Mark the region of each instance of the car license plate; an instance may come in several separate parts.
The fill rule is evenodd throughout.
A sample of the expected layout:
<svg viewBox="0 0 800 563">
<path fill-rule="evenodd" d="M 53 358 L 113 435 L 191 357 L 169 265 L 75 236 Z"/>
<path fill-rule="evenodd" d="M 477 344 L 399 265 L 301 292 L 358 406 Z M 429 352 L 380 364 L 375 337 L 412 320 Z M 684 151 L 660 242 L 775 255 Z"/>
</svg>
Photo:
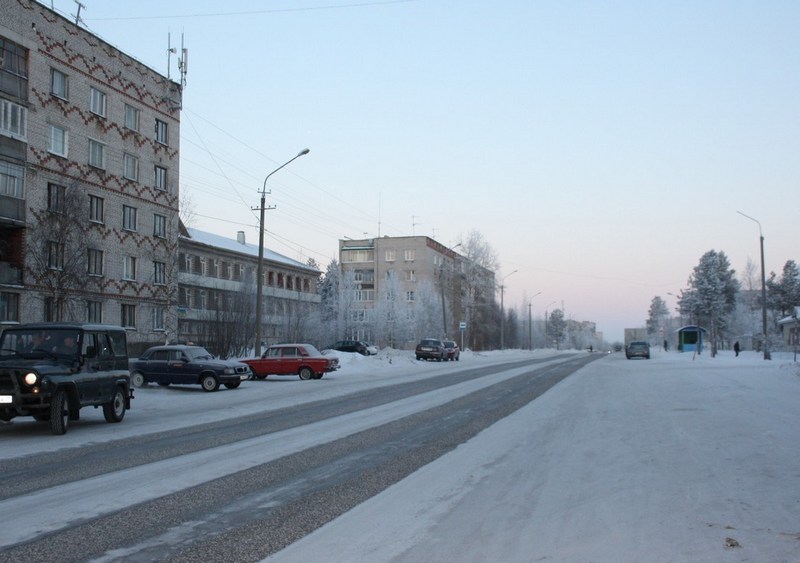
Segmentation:
<svg viewBox="0 0 800 563">
<path fill-rule="evenodd" d="M 9 404 L 13 403 L 13 396 L 7 395 L 0 395 L 0 404 Z"/>
<path fill-rule="evenodd" d="M 240 380 L 243 381 L 247 380 L 249 377 L 249 375 L 245 375 L 240 375 Z"/>
</svg>

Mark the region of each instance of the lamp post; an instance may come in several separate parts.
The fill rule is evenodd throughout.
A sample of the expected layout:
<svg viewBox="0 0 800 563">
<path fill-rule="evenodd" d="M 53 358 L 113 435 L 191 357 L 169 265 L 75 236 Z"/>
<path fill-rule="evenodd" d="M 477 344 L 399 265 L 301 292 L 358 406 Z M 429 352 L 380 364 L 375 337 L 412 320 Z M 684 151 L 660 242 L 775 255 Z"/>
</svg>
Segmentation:
<svg viewBox="0 0 800 563">
<path fill-rule="evenodd" d="M 557 303 L 558 302 L 554 301 L 547 305 L 547 306 L 545 310 L 545 340 L 546 344 L 549 344 L 548 339 L 548 333 L 547 329 L 548 319 L 548 311 L 550 306 Z"/>
<path fill-rule="evenodd" d="M 505 322 L 504 311 L 504 287 L 503 283 L 506 278 L 512 275 L 519 270 L 515 270 L 502 278 L 500 287 L 501 291 L 501 321 L 500 325 L 501 331 L 501 336 L 500 349 L 503 350 L 504 348 L 504 326 Z"/>
<path fill-rule="evenodd" d="M 532 316 L 531 312 L 532 302 L 535 297 L 541 294 L 541 290 L 531 297 L 528 304 L 529 314 L 528 322 L 529 328 L 528 333 L 529 331 L 529 350 L 533 351 L 532 350 Z"/>
<path fill-rule="evenodd" d="M 739 211 L 736 212 L 749 219 L 757 224 L 759 228 L 760 244 L 761 273 L 762 293 L 762 327 L 763 349 L 763 356 L 765 361 L 771 359 L 770 353 L 768 349 L 767 332 L 767 312 L 766 291 L 765 270 L 764 247 L 764 237 L 762 233 L 761 225 L 759 221 Z"/>
<path fill-rule="evenodd" d="M 256 302 L 256 326 L 255 347 L 254 351 L 256 357 L 260 357 L 261 353 L 262 326 L 263 292 L 263 265 L 264 243 L 264 226 L 266 205 L 265 200 L 267 180 L 275 173 L 283 168 L 296 159 L 309 153 L 310 149 L 307 148 L 302 150 L 295 156 L 268 174 L 264 181 L 263 187 L 261 191 L 260 205 L 259 209 L 260 213 L 259 232 L 259 250 L 257 268 L 257 278 L 256 283 L 257 287 Z"/>
</svg>

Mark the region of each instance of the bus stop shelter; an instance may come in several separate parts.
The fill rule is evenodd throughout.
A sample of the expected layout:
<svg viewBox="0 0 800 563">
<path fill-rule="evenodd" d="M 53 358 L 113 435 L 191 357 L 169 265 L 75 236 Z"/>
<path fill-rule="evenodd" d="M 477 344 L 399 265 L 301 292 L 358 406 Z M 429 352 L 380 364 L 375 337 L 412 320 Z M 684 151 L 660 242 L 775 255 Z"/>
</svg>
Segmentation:
<svg viewBox="0 0 800 563">
<path fill-rule="evenodd" d="M 677 329 L 678 339 L 678 350 L 681 352 L 702 352 L 704 340 L 704 335 L 707 331 L 703 328 L 695 325 L 689 325 Z"/>
</svg>

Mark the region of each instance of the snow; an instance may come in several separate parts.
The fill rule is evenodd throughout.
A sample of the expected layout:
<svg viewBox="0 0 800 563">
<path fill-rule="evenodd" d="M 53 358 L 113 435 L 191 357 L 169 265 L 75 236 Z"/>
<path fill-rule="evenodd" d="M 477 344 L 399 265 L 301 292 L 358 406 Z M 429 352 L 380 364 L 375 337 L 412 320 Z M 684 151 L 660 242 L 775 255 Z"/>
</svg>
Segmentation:
<svg viewBox="0 0 800 563">
<path fill-rule="evenodd" d="M 626 361 L 620 353 L 593 364 L 570 377 L 532 403 L 484 431 L 480 435 L 267 560 L 281 562 L 319 560 L 356 561 L 507 561 L 797 561 L 800 557 L 800 455 L 797 448 L 800 429 L 800 371 L 795 363 L 778 359 L 769 363 L 754 354 L 708 356 L 654 352 L 654 359 Z"/>
<path fill-rule="evenodd" d="M 490 427 L 471 440 L 268 559 L 279 562 L 325 560 L 348 561 L 792 561 L 800 561 L 800 368 L 790 355 L 775 354 L 769 363 L 753 352 L 713 357 L 654 351 L 652 360 L 625 360 L 623 354 L 611 354 L 580 370 L 522 409 Z M 337 352 L 343 368 L 317 381 L 270 377 L 266 382 L 246 382 L 240 389 L 206 393 L 198 387 L 141 388 L 122 424 L 106 424 L 99 410 L 85 410 L 66 436 L 50 436 L 46 425 L 20 418 L 0 427 L 0 454 L 4 459 L 249 414 L 269 407 L 275 409 L 350 393 L 366 388 L 428 378 L 460 368 L 534 356 L 543 357 L 587 352 L 509 351 L 478 354 L 465 351 L 459 363 L 416 362 L 409 352 L 385 350 L 373 358 Z M 82 518 L 105 513 L 266 461 L 263 451 L 277 457 L 433 406 L 520 373 L 520 369 L 508 369 L 488 377 L 321 423 L 312 431 L 306 426 L 139 467 L 135 479 L 121 480 L 119 474 L 101 476 L 0 502 L 0 510 L 16 515 L 0 532 L 0 546 L 64 525 L 78 510 Z M 46 504 L 69 494 L 70 486 L 97 493 L 104 502 L 71 507 L 71 517 L 51 512 L 48 521 L 41 520 Z M 110 483 L 131 482 L 124 494 L 102 494 Z"/>
</svg>

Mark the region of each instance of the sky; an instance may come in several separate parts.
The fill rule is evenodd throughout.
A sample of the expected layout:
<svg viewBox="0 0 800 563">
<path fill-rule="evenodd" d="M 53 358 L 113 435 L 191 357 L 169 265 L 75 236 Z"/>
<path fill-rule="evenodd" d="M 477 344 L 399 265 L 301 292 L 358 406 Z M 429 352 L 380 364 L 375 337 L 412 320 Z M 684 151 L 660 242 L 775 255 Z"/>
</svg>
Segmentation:
<svg viewBox="0 0 800 563">
<path fill-rule="evenodd" d="M 311 151 L 270 177 L 267 188 L 266 246 L 303 263 L 312 257 L 323 270 L 338 254 L 338 239 L 425 234 L 450 247 L 477 230 L 498 255 L 505 306 L 540 319 L 546 310 L 562 307 L 567 318 L 595 322 L 608 341 L 623 339 L 623 328 L 644 326 L 653 296 L 664 297 L 670 309 L 705 251 L 725 251 L 735 271 L 744 273 L 749 261 L 760 267 L 759 235 L 764 235 L 766 273 L 781 272 L 786 260 L 800 260 L 797 188 L 800 184 L 800 4 L 793 1 L 615 1 L 281 0 L 212 2 L 203 0 L 84 0 L 80 18 L 91 31 L 154 69 L 179 80 L 177 54 L 168 59 L 168 46 L 188 48 L 186 85 L 181 116 L 181 197 L 191 227 L 234 238 L 241 229 L 251 243 L 258 240 L 258 205 L 267 175 L 307 147 Z M 71 0 L 44 1 L 74 19 L 76 4 Z"/>
<path fill-rule="evenodd" d="M 623 561 L 796 561 L 800 548 L 797 524 L 800 520 L 797 432 L 800 422 L 800 373 L 791 353 L 779 353 L 766 363 L 757 352 L 723 352 L 714 358 L 654 350 L 652 360 L 626 360 L 623 353 L 610 354 L 579 370 L 524 407 L 266 560 L 280 563 L 329 560 L 332 552 L 338 561 Z M 584 352 L 527 351 L 463 352 L 460 363 L 415 362 L 412 352 L 384 349 L 376 356 L 339 353 L 342 368 L 318 381 L 300 381 L 296 376 L 246 382 L 238 389 L 204 393 L 196 385 L 140 388 L 122 424 L 105 424 L 101 411 L 87 408 L 65 436 L 51 436 L 48 426 L 22 417 L 0 427 L 0 457 L 8 459 L 154 433 L 252 413 L 337 397 L 371 388 L 427 379 L 470 366 L 485 366 L 485 376 L 374 408 L 246 440 L 56 486 L 0 501 L 2 511 L 16 515 L 0 529 L 0 548 L 70 524 L 126 508 L 429 409 L 526 372 L 530 368 L 492 369 L 498 362 L 548 357 L 553 363 Z M 126 547 L 127 553 L 140 553 L 161 543 L 177 549 L 207 521 L 200 514 L 195 521 Z M 98 561 L 121 557 L 126 552 L 114 551 Z M 239 501 L 271 503 L 269 496 Z"/>
</svg>

